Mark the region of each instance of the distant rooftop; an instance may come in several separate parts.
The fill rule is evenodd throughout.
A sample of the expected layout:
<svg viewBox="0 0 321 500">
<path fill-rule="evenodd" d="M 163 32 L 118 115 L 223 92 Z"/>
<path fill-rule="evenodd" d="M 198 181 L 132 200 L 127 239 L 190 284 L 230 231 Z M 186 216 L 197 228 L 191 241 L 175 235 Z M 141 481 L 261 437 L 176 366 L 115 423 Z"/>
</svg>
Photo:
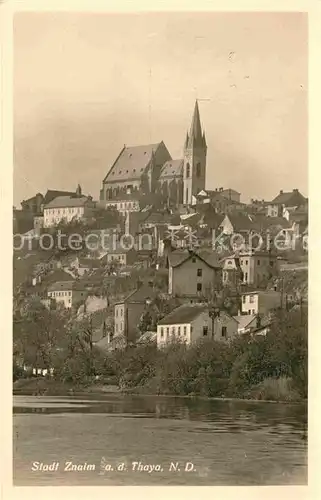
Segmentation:
<svg viewBox="0 0 321 500">
<path fill-rule="evenodd" d="M 75 194 L 71 196 L 59 196 L 53 199 L 50 203 L 46 204 L 44 208 L 46 209 L 51 208 L 60 208 L 77 207 L 81 207 L 85 205 L 89 201 L 88 197 L 84 196 L 79 197 Z"/>
<path fill-rule="evenodd" d="M 204 304 L 189 304 L 187 305 L 185 304 L 178 307 L 158 322 L 159 325 L 165 325 L 176 324 L 189 323 L 196 318 L 203 312 L 208 311 L 208 306 Z"/>
</svg>

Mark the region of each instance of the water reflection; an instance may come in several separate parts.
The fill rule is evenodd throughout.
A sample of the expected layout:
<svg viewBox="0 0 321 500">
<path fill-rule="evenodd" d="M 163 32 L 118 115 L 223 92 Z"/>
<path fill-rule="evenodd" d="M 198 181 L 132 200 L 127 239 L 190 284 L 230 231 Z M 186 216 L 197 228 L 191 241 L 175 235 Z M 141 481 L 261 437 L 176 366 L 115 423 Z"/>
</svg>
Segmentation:
<svg viewBox="0 0 321 500">
<path fill-rule="evenodd" d="M 95 395 L 81 394 L 71 397 L 60 398 L 14 396 L 14 474 L 19 484 L 84 484 L 122 484 L 126 485 L 171 484 L 209 485 L 228 484 L 306 484 L 306 466 L 307 412 L 306 405 L 271 404 L 259 402 L 209 400 L 194 398 L 141 396 L 113 394 L 99 396 Z M 143 460 L 147 463 L 168 463 L 178 460 L 182 462 L 195 461 L 198 471 L 197 475 L 172 475 L 165 471 L 161 474 L 147 475 L 135 474 L 129 470 L 126 474 L 119 475 L 67 474 L 46 474 L 30 475 L 30 465 L 36 460 L 46 463 L 67 460 L 71 457 L 79 462 L 90 460 L 99 464 L 102 456 L 107 462 Z"/>
<path fill-rule="evenodd" d="M 299 432 L 302 438 L 306 440 L 307 407 L 303 404 L 281 404 L 241 401 L 208 400 L 195 398 L 163 397 L 121 396 L 116 394 L 102 397 L 91 396 L 86 395 L 86 399 L 81 395 L 73 397 L 58 398 L 55 406 L 55 399 L 43 397 L 33 398 L 28 404 L 28 397 L 20 396 L 14 396 L 14 413 L 19 414 L 33 413 L 52 414 L 62 413 L 103 414 L 127 417 L 184 420 L 210 422 L 219 422 L 223 433 L 227 426 L 229 432 L 237 432 L 254 430 L 266 426 L 272 428 L 271 433 L 279 434 L 282 430 L 282 425 L 290 426 Z"/>
</svg>

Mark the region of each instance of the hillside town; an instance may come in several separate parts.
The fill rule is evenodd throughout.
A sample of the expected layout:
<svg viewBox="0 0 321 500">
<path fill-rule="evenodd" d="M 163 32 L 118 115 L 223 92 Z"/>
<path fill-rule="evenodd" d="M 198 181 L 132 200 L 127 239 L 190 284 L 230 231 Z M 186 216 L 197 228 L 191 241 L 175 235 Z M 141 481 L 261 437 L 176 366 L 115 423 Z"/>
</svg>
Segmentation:
<svg viewBox="0 0 321 500">
<path fill-rule="evenodd" d="M 93 198 L 79 184 L 66 191 L 57 186 L 49 186 L 46 193 L 36 193 L 13 210 L 13 237 L 14 245 L 13 268 L 14 360 L 17 367 L 32 368 L 34 375 L 52 375 L 56 353 L 69 349 L 70 339 L 76 339 L 83 351 L 99 350 L 102 354 L 153 345 L 160 351 L 173 342 L 192 346 L 203 340 L 228 344 L 238 338 L 267 336 L 276 318 L 295 310 L 302 316 L 307 309 L 308 199 L 295 187 L 285 186 L 270 200 L 251 199 L 247 204 L 234 186 L 207 186 L 207 144 L 196 100 L 190 126 L 182 143 L 182 158 L 172 158 L 164 142 L 144 145 L 124 146 L 102 180 L 97 179 L 98 199 Z"/>
</svg>

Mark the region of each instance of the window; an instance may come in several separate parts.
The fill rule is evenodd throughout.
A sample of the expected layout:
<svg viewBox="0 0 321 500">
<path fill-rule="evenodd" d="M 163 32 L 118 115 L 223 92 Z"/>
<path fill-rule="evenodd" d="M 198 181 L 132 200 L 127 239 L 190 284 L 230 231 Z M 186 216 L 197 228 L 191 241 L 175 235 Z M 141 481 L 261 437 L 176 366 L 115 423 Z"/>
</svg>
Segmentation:
<svg viewBox="0 0 321 500">
<path fill-rule="evenodd" d="M 175 335 L 175 327 L 172 327 L 172 335 Z"/>
<path fill-rule="evenodd" d="M 183 332 L 186 337 L 187 332 L 187 328 L 185 325 L 183 328 Z"/>
<path fill-rule="evenodd" d="M 121 322 L 120 325 L 120 330 L 123 331 L 123 322 Z"/>
<path fill-rule="evenodd" d="M 115 327 L 117 333 L 118 331 L 118 325 L 116 322 Z"/>
<path fill-rule="evenodd" d="M 248 314 L 251 315 L 251 310 L 248 310 Z"/>
<path fill-rule="evenodd" d="M 258 260 L 257 263 L 258 267 L 260 264 L 260 260 Z"/>
<path fill-rule="evenodd" d="M 202 291 L 202 284 L 201 283 L 197 283 L 197 291 L 200 292 Z"/>
<path fill-rule="evenodd" d="M 161 337 L 165 336 L 164 335 L 164 329 L 165 328 L 161 327 L 160 332 Z"/>
<path fill-rule="evenodd" d="M 255 310 L 253 308 L 252 312 L 253 316 L 255 314 Z"/>
<path fill-rule="evenodd" d="M 248 260 L 247 261 L 246 259 L 245 264 L 248 265 Z"/>
<path fill-rule="evenodd" d="M 248 273 L 245 273 L 245 278 L 244 278 L 247 283 L 248 277 Z"/>
<path fill-rule="evenodd" d="M 120 315 L 123 316 L 123 309 L 120 309 Z"/>
<path fill-rule="evenodd" d="M 199 177 L 201 176 L 201 164 L 199 163 L 197 163 L 196 168 L 196 176 Z"/>
<path fill-rule="evenodd" d="M 246 301 L 246 297 L 244 294 L 242 298 L 243 303 L 247 302 Z"/>
<path fill-rule="evenodd" d="M 202 276 L 202 269 L 197 269 L 197 276 L 200 277 Z"/>
<path fill-rule="evenodd" d="M 179 325 L 178 330 L 178 336 L 180 336 L 181 332 L 181 328 Z"/>
<path fill-rule="evenodd" d="M 192 259 L 193 264 L 194 263 L 196 262 L 196 258 L 194 256 Z"/>
<path fill-rule="evenodd" d="M 207 336 L 208 334 L 208 326 L 203 326 L 203 336 Z"/>
<path fill-rule="evenodd" d="M 254 296 L 252 295 L 250 295 L 250 303 L 254 303 Z"/>
<path fill-rule="evenodd" d="M 189 178 L 190 176 L 190 165 L 188 162 L 186 165 L 186 178 Z"/>
<path fill-rule="evenodd" d="M 226 338 L 227 336 L 227 328 L 226 326 L 222 326 L 221 335 L 222 337 Z"/>
<path fill-rule="evenodd" d="M 187 187 L 186 189 L 186 201 L 185 199 L 186 203 L 188 203 L 189 192 Z"/>
</svg>

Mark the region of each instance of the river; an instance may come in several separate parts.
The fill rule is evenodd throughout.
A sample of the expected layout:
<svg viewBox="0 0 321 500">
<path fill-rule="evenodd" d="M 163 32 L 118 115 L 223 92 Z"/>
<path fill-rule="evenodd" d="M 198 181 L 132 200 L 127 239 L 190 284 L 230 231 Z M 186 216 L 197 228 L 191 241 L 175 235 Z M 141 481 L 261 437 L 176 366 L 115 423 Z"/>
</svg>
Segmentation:
<svg viewBox="0 0 321 500">
<path fill-rule="evenodd" d="M 271 485 L 307 484 L 307 411 L 305 405 L 296 405 L 258 402 L 224 401 L 152 396 L 123 396 L 118 394 L 88 395 L 69 397 L 50 397 L 14 396 L 13 421 L 13 467 L 14 485 L 46 485 L 50 486 L 89 485 Z"/>
</svg>

